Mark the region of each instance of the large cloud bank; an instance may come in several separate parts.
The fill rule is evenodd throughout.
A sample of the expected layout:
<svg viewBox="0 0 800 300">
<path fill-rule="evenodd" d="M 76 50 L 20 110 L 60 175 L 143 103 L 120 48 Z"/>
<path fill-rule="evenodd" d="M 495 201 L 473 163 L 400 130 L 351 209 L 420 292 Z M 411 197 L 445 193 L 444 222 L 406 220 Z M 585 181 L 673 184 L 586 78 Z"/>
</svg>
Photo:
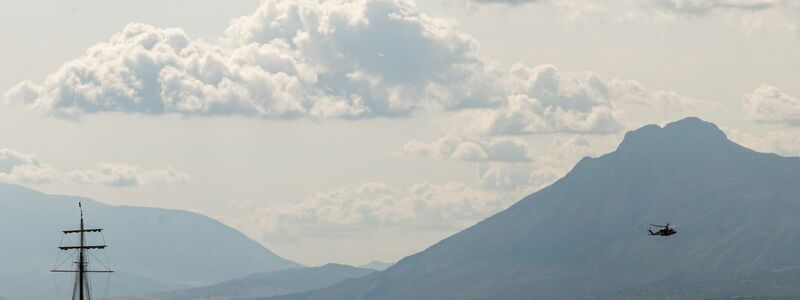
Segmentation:
<svg viewBox="0 0 800 300">
<path fill-rule="evenodd" d="M 354 118 L 381 115 L 402 115 L 421 109 L 455 109 L 463 107 L 493 105 L 491 78 L 472 38 L 454 29 L 448 22 L 423 15 L 413 5 L 403 1 L 273 1 L 267 0 L 251 15 L 235 19 L 217 44 L 190 39 L 181 29 L 162 29 L 142 24 L 131 24 L 108 41 L 91 47 L 84 56 L 67 63 L 40 84 L 25 81 L 11 89 L 6 95 L 13 102 L 31 105 L 49 114 L 64 117 L 75 117 L 85 114 L 111 111 L 152 115 L 166 114 L 197 115 L 240 115 L 272 119 L 304 117 L 331 117 Z"/>
<path fill-rule="evenodd" d="M 564 73 L 549 65 L 534 67 L 518 64 L 505 71 L 481 56 L 477 42 L 472 37 L 457 30 L 450 22 L 420 13 L 414 4 L 402 0 L 321 1 L 292 1 L 264 0 L 253 14 L 232 20 L 224 36 L 213 42 L 190 39 L 181 29 L 164 29 L 142 24 L 130 24 L 108 41 L 91 47 L 84 56 L 68 62 L 40 84 L 29 81 L 22 82 L 4 94 L 10 102 L 35 108 L 48 115 L 74 120 L 88 114 L 111 112 L 150 115 L 176 114 L 186 116 L 241 116 L 265 119 L 399 117 L 417 112 L 466 111 L 475 114 L 485 134 L 523 134 L 539 132 L 579 132 L 602 133 L 617 132 L 623 127 L 615 110 L 632 99 L 641 102 L 657 102 L 664 98 L 631 80 L 602 79 L 591 73 Z"/>
</svg>

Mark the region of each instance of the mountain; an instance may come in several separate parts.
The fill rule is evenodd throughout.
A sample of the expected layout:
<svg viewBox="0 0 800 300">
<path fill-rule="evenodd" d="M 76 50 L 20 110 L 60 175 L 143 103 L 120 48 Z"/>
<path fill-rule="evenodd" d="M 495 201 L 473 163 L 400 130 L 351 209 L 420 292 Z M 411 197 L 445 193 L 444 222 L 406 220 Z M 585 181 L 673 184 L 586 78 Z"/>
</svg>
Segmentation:
<svg viewBox="0 0 800 300">
<path fill-rule="evenodd" d="M 366 268 L 375 270 L 382 271 L 392 266 L 392 263 L 388 263 L 379 261 L 372 261 L 368 263 L 361 266 L 359 267 L 362 268 Z"/>
<path fill-rule="evenodd" d="M 243 278 L 231 280 L 208 286 L 170 292 L 157 293 L 145 296 L 127 298 L 123 300 L 203 300 L 207 299 L 220 300 L 237 300 L 261 298 L 268 296 L 287 294 L 322 288 L 338 283 L 346 279 L 362 277 L 376 271 L 371 269 L 358 268 L 339 264 L 328 264 L 321 267 L 299 268 L 263 273 L 257 273 Z"/>
<path fill-rule="evenodd" d="M 79 219 L 77 203 L 82 201 L 87 224 L 104 228 L 104 238 L 109 246 L 106 251 L 112 268 L 117 271 L 111 276 L 111 296 L 131 295 L 204 285 L 254 273 L 300 267 L 296 263 L 283 259 L 236 230 L 200 214 L 177 210 L 107 205 L 85 198 L 46 194 L 14 185 L 0 184 L 0 241 L 0 291 L 0 296 L 15 300 L 54 298 L 57 294 L 54 279 L 49 270 L 53 268 L 60 253 L 56 249 L 62 236 L 61 230 L 77 227 Z M 59 282 L 62 295 L 71 287 L 67 285 L 70 279 L 65 274 L 65 282 Z M 106 284 L 106 278 L 98 276 L 97 286 Z"/>
<path fill-rule="evenodd" d="M 597 158 L 584 158 L 564 177 L 546 188 L 524 198 L 505 210 L 418 253 L 405 258 L 386 270 L 355 280 L 349 280 L 325 289 L 279 297 L 274 299 L 623 299 L 762 297 L 795 297 L 800 294 L 800 159 L 756 152 L 731 142 L 716 125 L 694 118 L 688 118 L 662 127 L 651 125 L 627 133 L 616 151 Z M 668 237 L 647 236 L 648 223 L 675 223 L 678 234 Z"/>
</svg>

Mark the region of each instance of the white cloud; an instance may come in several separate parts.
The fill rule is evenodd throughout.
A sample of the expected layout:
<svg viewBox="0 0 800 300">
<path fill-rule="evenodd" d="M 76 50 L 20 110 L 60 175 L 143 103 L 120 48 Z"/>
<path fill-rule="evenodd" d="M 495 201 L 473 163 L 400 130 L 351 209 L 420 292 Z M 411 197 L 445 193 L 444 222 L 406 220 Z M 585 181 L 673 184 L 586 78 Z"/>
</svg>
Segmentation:
<svg viewBox="0 0 800 300">
<path fill-rule="evenodd" d="M 86 170 L 77 170 L 69 172 L 63 172 L 47 163 L 40 161 L 35 154 L 28 154 L 5 148 L 0 148 L 0 181 L 15 183 L 21 183 L 44 184 L 70 180 L 83 183 L 107 185 L 116 187 L 150 185 L 175 185 L 188 183 L 190 175 L 170 167 L 159 169 L 145 169 L 140 167 L 123 164 L 111 163 L 99 163 L 94 169 Z"/>
<path fill-rule="evenodd" d="M 265 208 L 256 208 L 250 218 L 237 221 L 237 226 L 266 237 L 267 240 L 282 239 L 294 239 L 301 236 L 306 237 L 350 235 L 357 235 L 367 232 L 395 228 L 392 230 L 459 230 L 505 208 L 516 199 L 470 187 L 464 184 L 451 182 L 443 184 L 422 183 L 403 189 L 380 183 L 365 183 L 325 192 L 315 192 L 307 199 L 293 205 Z"/>
<path fill-rule="evenodd" d="M 417 157 L 456 160 L 476 162 L 478 181 L 481 187 L 488 191 L 508 193 L 515 198 L 521 197 L 534 192 L 562 177 L 580 159 L 587 156 L 595 157 L 613 151 L 622 138 L 622 134 L 594 135 L 572 134 L 555 134 L 550 145 L 544 145 L 541 151 L 530 150 L 527 143 L 518 138 L 492 138 L 485 140 L 471 140 L 467 138 L 454 136 L 444 136 L 433 142 L 425 142 L 414 140 L 407 142 L 402 149 L 403 153 Z"/>
<path fill-rule="evenodd" d="M 479 181 L 482 187 L 489 190 L 516 190 L 520 188 L 528 189 L 531 183 L 532 172 L 541 169 L 530 165 L 512 165 L 495 163 L 497 164 L 480 164 L 478 168 Z"/>
<path fill-rule="evenodd" d="M 308 87 L 315 79 L 304 66 L 285 54 L 280 43 L 264 45 L 255 50 L 246 48 L 231 54 L 220 46 L 192 40 L 180 29 L 161 29 L 141 24 L 130 24 L 121 32 L 114 35 L 109 42 L 97 44 L 89 49 L 85 56 L 66 63 L 56 72 L 47 77 L 42 86 L 25 81 L 5 93 L 10 102 L 30 105 L 48 114 L 66 118 L 75 118 L 85 114 L 105 112 L 121 112 L 154 115 L 172 113 L 186 115 L 242 115 L 275 118 L 288 118 L 304 114 L 324 114 L 351 115 L 366 112 L 359 97 L 329 96 Z M 271 68 L 237 62 L 246 58 L 248 49 L 255 52 L 253 59 L 272 60 Z"/>
<path fill-rule="evenodd" d="M 498 162 L 478 163 L 478 175 L 481 186 L 487 190 L 504 191 L 520 197 L 530 194 L 550 184 L 565 174 L 582 158 L 588 156 L 596 157 L 602 154 L 612 151 L 621 138 L 619 135 L 590 136 L 578 135 L 554 136 L 548 151 L 535 155 L 530 163 L 513 164 Z"/>
<path fill-rule="evenodd" d="M 402 187 L 381 183 L 362 183 L 324 192 L 317 192 L 294 204 L 266 206 L 254 203 L 244 203 L 239 207 L 248 211 L 245 217 L 233 216 L 222 219 L 228 224 L 237 228 L 273 249 L 290 257 L 307 256 L 305 260 L 317 264 L 339 261 L 344 257 L 357 253 L 354 264 L 374 259 L 395 260 L 417 252 L 505 208 L 519 199 L 516 195 L 509 196 L 501 191 L 488 191 L 460 183 L 450 182 L 441 184 L 423 183 Z"/>
<path fill-rule="evenodd" d="M 9 149 L 3 148 L 0 151 L 0 180 L 8 182 L 18 182 L 39 184 L 53 182 L 58 178 L 58 173 L 56 169 L 49 165 L 38 160 L 37 155 L 23 153 Z"/>
<path fill-rule="evenodd" d="M 204 115 L 238 115 L 270 119 L 307 117 L 356 118 L 383 115 L 404 115 L 422 109 L 455 109 L 463 107 L 492 105 L 494 89 L 489 69 L 477 53 L 477 43 L 469 36 L 456 30 L 449 22 L 423 15 L 410 2 L 389 0 L 343 2 L 335 1 L 282 1 L 264 0 L 254 14 L 233 20 L 221 42 L 215 44 L 191 39 L 180 29 L 162 29 L 142 24 L 130 24 L 106 42 L 91 47 L 84 56 L 66 63 L 41 84 L 25 81 L 9 90 L 5 95 L 11 102 L 32 106 L 48 114 L 66 118 L 77 118 L 84 114 L 107 112 L 121 112 L 151 115 L 176 114 L 189 116 Z"/>
<path fill-rule="evenodd" d="M 122 164 L 104 163 L 99 163 L 94 169 L 73 171 L 68 175 L 72 180 L 83 183 L 108 185 L 112 186 L 121 187 L 147 185 L 174 185 L 187 183 L 191 179 L 189 175 L 170 167 L 163 169 L 144 169 L 140 167 Z"/>
<path fill-rule="evenodd" d="M 744 104 L 745 116 L 748 120 L 763 123 L 769 123 L 782 124 L 790 126 L 800 126 L 800 99 L 791 96 L 770 85 L 762 84 L 754 90 L 754 92 L 747 97 Z"/>
<path fill-rule="evenodd" d="M 688 113 L 697 101 L 672 92 L 650 90 L 634 80 L 605 79 L 591 72 L 570 73 L 560 71 L 552 65 L 545 65 L 530 67 L 517 63 L 511 69 L 508 85 L 511 92 L 503 106 L 495 109 L 478 109 L 467 111 L 455 118 L 453 127 L 470 134 L 489 135 L 509 135 L 556 132 L 590 133 L 605 134 L 618 132 L 629 125 L 624 123 L 629 122 L 641 115 L 643 110 L 653 113 L 675 112 L 680 115 Z"/>
<path fill-rule="evenodd" d="M 790 129 L 771 131 L 757 135 L 747 133 L 731 128 L 722 128 L 730 139 L 746 147 L 757 151 L 769 153 L 776 153 L 785 156 L 800 156 L 800 130 Z"/>
<path fill-rule="evenodd" d="M 526 143 L 519 139 L 507 138 L 497 138 L 486 141 L 473 141 L 458 137 L 445 136 L 434 142 L 427 143 L 422 141 L 413 140 L 406 143 L 403 147 L 403 152 L 412 156 L 459 160 L 468 161 L 494 161 L 517 162 L 524 162 L 530 160 L 530 151 Z"/>
</svg>

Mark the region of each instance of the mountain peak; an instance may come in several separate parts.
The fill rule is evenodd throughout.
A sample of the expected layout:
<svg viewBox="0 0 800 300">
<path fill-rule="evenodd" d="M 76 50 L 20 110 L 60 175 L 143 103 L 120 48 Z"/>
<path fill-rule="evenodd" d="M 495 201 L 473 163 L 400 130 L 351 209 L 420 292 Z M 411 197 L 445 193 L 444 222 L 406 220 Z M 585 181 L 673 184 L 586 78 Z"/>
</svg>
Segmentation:
<svg viewBox="0 0 800 300">
<path fill-rule="evenodd" d="M 667 124 L 663 129 L 667 130 L 680 131 L 691 130 L 695 132 L 700 133 L 721 137 L 725 137 L 724 132 L 717 126 L 713 123 L 705 121 L 697 117 L 689 117 Z"/>
<path fill-rule="evenodd" d="M 683 148 L 681 149 L 692 148 L 701 149 L 709 147 L 717 148 L 732 144 L 728 139 L 725 133 L 714 124 L 695 117 L 688 117 L 678 121 L 670 123 L 662 127 L 655 125 L 648 125 L 632 131 L 627 132 L 622 142 L 618 148 L 619 152 L 626 153 L 634 150 L 638 151 L 643 150 L 660 152 L 670 149 Z"/>
</svg>

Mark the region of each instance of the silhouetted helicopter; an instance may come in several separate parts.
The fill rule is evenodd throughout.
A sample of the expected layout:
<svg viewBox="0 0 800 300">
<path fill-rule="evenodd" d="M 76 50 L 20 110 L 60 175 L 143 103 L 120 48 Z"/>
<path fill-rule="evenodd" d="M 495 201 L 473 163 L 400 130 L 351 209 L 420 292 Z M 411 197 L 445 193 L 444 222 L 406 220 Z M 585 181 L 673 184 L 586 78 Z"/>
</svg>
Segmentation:
<svg viewBox="0 0 800 300">
<path fill-rule="evenodd" d="M 650 235 L 666 236 L 672 235 L 678 233 L 672 228 L 671 228 L 669 223 L 665 224 L 667 225 L 660 225 L 650 224 L 651 227 L 655 227 L 660 228 L 659 230 L 655 231 L 655 232 L 651 230 L 652 228 L 648 229 L 648 231 Z"/>
</svg>

